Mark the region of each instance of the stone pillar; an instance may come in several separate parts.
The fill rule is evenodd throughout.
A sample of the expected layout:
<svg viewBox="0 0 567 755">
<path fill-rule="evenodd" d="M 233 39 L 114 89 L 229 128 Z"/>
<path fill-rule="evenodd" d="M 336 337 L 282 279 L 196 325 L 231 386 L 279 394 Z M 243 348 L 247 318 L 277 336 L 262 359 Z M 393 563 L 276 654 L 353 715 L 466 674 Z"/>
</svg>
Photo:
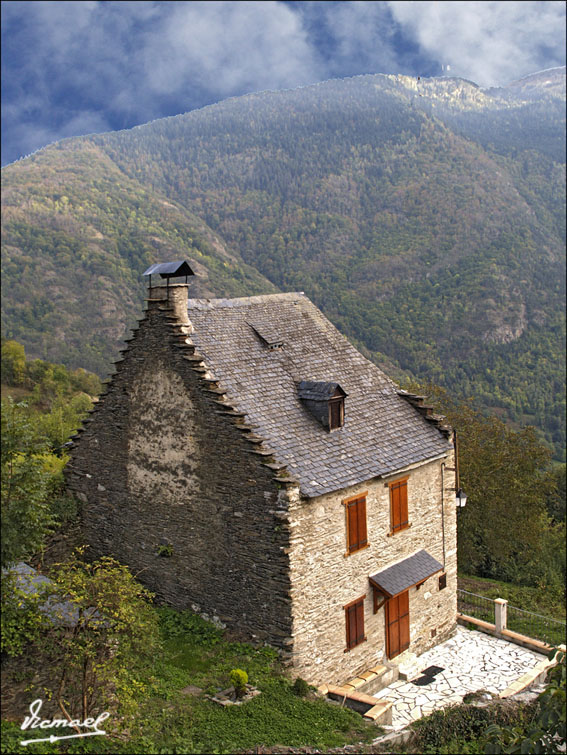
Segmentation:
<svg viewBox="0 0 567 755">
<path fill-rule="evenodd" d="M 495 608 L 495 627 L 497 632 L 501 632 L 506 629 L 507 625 L 507 606 L 508 602 L 507 600 L 498 598 L 494 600 Z"/>
</svg>

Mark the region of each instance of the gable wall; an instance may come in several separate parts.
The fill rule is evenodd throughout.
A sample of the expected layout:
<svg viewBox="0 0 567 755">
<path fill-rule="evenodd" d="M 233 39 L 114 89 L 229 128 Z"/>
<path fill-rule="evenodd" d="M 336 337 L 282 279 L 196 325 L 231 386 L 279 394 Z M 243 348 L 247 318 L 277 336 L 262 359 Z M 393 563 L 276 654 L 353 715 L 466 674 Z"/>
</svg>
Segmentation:
<svg viewBox="0 0 567 755">
<path fill-rule="evenodd" d="M 443 550 L 441 513 L 441 460 L 427 463 L 406 473 L 389 477 L 389 481 L 408 475 L 408 510 L 411 527 L 389 537 L 390 525 L 389 490 L 383 479 L 377 479 L 334 493 L 307 500 L 297 498 L 290 512 L 291 542 L 290 560 L 293 606 L 294 663 L 298 673 L 312 683 L 340 683 L 386 660 L 385 629 L 385 607 L 373 614 L 373 592 L 368 577 L 423 548 L 442 564 Z M 446 589 L 439 591 L 437 573 L 418 589 L 410 588 L 410 652 L 419 653 L 450 636 L 456 624 L 456 521 L 454 471 L 444 470 Z M 367 528 L 369 547 L 345 557 L 347 548 L 345 507 L 342 500 L 367 490 Z M 345 606 L 364 595 L 365 642 L 346 652 Z M 452 452 L 445 461 L 447 467 L 454 467 Z M 437 629 L 436 638 L 431 638 L 432 629 Z"/>
<path fill-rule="evenodd" d="M 250 452 L 254 447 L 214 402 L 218 396 L 206 392 L 198 374 L 182 356 L 184 350 L 173 348 L 172 330 L 158 304 L 151 306 L 103 398 L 72 452 L 70 486 L 82 499 L 84 530 L 91 556 L 112 555 L 128 566 L 160 599 L 178 608 L 190 607 L 213 616 L 246 635 L 282 646 L 290 635 L 289 587 L 286 528 L 280 526 L 287 499 L 273 480 L 273 472 L 258 462 L 258 456 Z M 173 557 L 157 556 L 160 544 L 172 546 Z"/>
</svg>

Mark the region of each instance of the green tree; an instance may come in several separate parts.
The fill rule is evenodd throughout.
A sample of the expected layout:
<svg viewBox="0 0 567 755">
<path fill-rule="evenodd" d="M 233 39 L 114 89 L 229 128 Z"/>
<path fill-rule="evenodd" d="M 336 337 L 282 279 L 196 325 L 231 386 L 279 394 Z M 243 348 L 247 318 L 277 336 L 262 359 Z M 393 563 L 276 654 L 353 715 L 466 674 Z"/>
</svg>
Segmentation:
<svg viewBox="0 0 567 755">
<path fill-rule="evenodd" d="M 3 340 L 1 347 L 1 374 L 2 382 L 8 385 L 15 386 L 20 386 L 24 384 L 26 373 L 26 359 L 24 346 L 13 340 Z"/>
<path fill-rule="evenodd" d="M 19 583 L 16 574 L 9 572 L 4 572 L 1 578 L 1 647 L 2 653 L 8 656 L 20 656 L 28 644 L 37 641 L 41 635 L 41 631 L 45 623 L 45 616 L 40 610 L 40 606 L 45 599 L 44 590 L 40 585 L 35 591 L 27 590 Z"/>
<path fill-rule="evenodd" d="M 48 503 L 51 475 L 40 455 L 47 449 L 45 440 L 37 437 L 31 421 L 27 415 L 25 403 L 14 404 L 12 399 L 2 403 L 1 432 L 1 509 L 2 513 L 1 562 L 2 567 L 26 558 L 38 551 L 54 522 Z"/>
<path fill-rule="evenodd" d="M 433 401 L 457 432 L 459 441 L 460 483 L 468 496 L 467 506 L 458 513 L 458 542 L 460 567 L 466 572 L 515 582 L 528 580 L 532 585 L 534 577 L 527 565 L 540 559 L 549 523 L 546 511 L 546 501 L 554 483 L 549 471 L 550 452 L 538 439 L 532 426 L 515 432 L 494 416 L 486 417 L 474 408 L 470 400 L 465 402 L 453 398 L 442 388 L 430 384 L 421 388 Z"/>
<path fill-rule="evenodd" d="M 135 711 L 137 698 L 145 692 L 151 661 L 159 645 L 157 616 L 150 603 L 152 594 L 134 580 L 127 567 L 107 556 L 91 563 L 82 560 L 85 552 L 83 547 L 77 551 L 69 561 L 56 566 L 51 574 L 53 581 L 52 592 L 66 603 L 59 603 L 49 630 L 44 633 L 37 644 L 37 649 L 48 661 L 55 674 L 56 680 L 53 697 L 66 717 L 71 720 L 66 705 L 80 706 L 83 719 L 97 710 L 118 704 L 123 714 Z"/>
<path fill-rule="evenodd" d="M 555 522 L 565 522 L 566 516 L 566 500 L 567 496 L 566 489 L 566 464 L 559 464 L 552 472 L 552 476 L 555 482 L 555 484 L 550 493 L 547 499 L 547 506 L 549 514 Z"/>
</svg>

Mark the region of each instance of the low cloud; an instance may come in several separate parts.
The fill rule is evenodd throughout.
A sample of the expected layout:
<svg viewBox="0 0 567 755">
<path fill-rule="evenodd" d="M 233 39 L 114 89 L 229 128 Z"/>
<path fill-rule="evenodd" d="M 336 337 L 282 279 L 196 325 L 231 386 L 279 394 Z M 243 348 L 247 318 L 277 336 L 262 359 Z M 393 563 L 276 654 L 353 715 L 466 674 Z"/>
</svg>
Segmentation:
<svg viewBox="0 0 567 755">
<path fill-rule="evenodd" d="M 406 33 L 412 36 L 426 52 L 437 57 L 440 63 L 450 66 L 451 74 L 469 79 L 482 86 L 502 85 L 540 69 L 565 64 L 565 6 L 563 2 L 522 1 L 494 2 L 435 2 L 423 0 L 419 2 L 405 2 L 393 1 L 388 3 L 394 18 Z"/>
<path fill-rule="evenodd" d="M 126 128 L 164 116 L 185 112 L 229 96 L 268 89 L 291 88 L 327 79 L 365 73 L 402 73 L 425 76 L 440 75 L 442 64 L 451 66 L 451 74 L 474 80 L 481 85 L 501 84 L 544 67 L 564 64 L 564 7 L 562 2 L 373 2 L 369 1 L 295 2 L 218 0 L 214 2 L 106 1 L 91 0 L 18 2 L 2 2 L 3 163 L 41 147 L 39 143 L 88 132 Z"/>
<path fill-rule="evenodd" d="M 238 92 L 291 87 L 314 81 L 323 73 L 301 23 L 300 17 L 285 4 L 270 2 L 190 2 L 176 5 L 158 31 L 150 36 L 143 55 L 148 84 L 155 93 L 171 93 L 181 90 L 185 86 L 197 86 L 224 96 Z"/>
</svg>

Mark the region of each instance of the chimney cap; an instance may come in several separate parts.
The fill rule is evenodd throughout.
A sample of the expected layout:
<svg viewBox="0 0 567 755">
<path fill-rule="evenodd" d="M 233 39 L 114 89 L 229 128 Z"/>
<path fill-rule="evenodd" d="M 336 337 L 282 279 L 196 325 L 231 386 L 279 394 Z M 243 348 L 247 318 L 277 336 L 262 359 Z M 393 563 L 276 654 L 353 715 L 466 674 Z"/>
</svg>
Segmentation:
<svg viewBox="0 0 567 755">
<path fill-rule="evenodd" d="M 152 264 L 142 275 L 146 276 L 154 274 L 159 274 L 163 278 L 170 278 L 180 276 L 196 275 L 186 260 L 181 260 L 179 261 Z"/>
</svg>

